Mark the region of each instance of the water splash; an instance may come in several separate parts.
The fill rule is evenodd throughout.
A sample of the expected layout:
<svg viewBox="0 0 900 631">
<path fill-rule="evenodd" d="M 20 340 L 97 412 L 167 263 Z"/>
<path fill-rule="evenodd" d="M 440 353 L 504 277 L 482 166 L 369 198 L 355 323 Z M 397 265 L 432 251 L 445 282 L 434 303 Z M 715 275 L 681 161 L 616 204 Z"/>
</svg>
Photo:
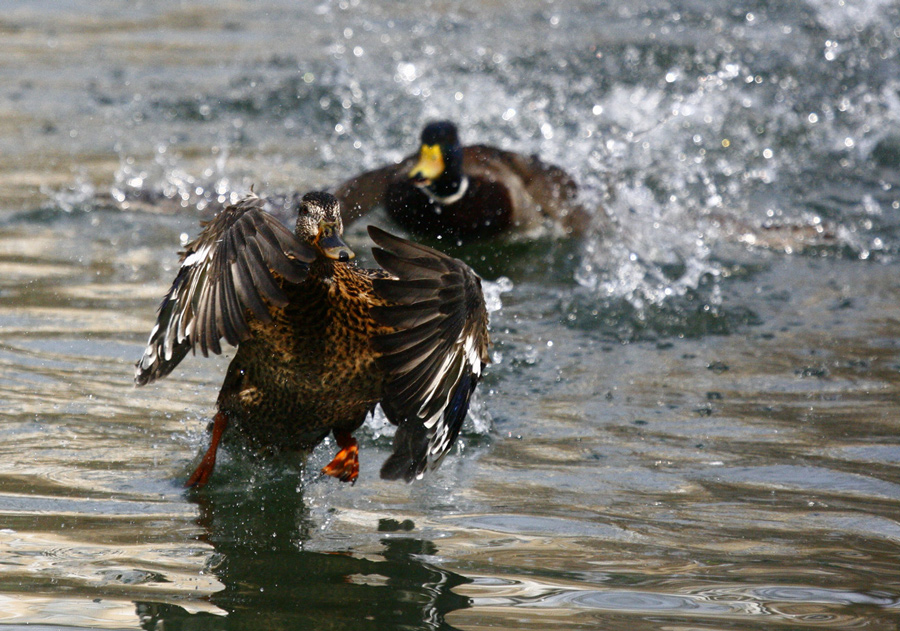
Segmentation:
<svg viewBox="0 0 900 631">
<path fill-rule="evenodd" d="M 297 9 L 316 28 L 317 46 L 240 59 L 205 80 L 164 86 L 149 96 L 125 98 L 118 84 L 100 82 L 93 89 L 118 129 L 116 150 L 122 158 L 109 190 L 113 204 L 133 209 L 210 212 L 261 181 L 267 194 L 333 186 L 353 173 L 398 160 L 414 149 L 423 122 L 437 117 L 458 120 L 464 142 L 481 142 L 540 156 L 569 170 L 580 184 L 583 203 L 595 209 L 603 235 L 588 237 L 573 279 L 598 300 L 621 299 L 640 311 L 699 292 L 711 308 L 718 307 L 717 288 L 738 247 L 754 256 L 759 249 L 885 259 L 900 251 L 900 126 L 900 84 L 893 71 L 899 36 L 895 3 L 872 0 L 846 7 L 823 1 L 795 7 L 755 6 L 709 15 L 690 2 L 654 7 L 590 7 L 592 29 L 580 27 L 587 18 L 550 6 L 510 16 L 488 6 L 486 15 L 515 26 L 523 37 L 484 39 L 484 30 L 461 8 L 438 14 L 422 9 L 400 16 L 382 6 L 349 2 Z M 89 189 L 76 196 L 54 195 L 54 202 L 67 209 L 91 203 Z"/>
</svg>

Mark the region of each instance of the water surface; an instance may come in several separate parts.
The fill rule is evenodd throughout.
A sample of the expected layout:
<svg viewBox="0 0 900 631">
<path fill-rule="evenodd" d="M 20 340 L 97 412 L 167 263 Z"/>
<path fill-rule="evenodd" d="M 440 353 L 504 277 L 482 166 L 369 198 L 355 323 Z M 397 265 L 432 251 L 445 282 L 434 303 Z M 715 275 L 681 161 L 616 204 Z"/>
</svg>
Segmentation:
<svg viewBox="0 0 900 631">
<path fill-rule="evenodd" d="M 774 4 L 684 0 L 613 6 L 590 2 L 384 2 L 130 3 L 108 0 L 7 6 L 0 26 L 0 400 L 0 625 L 43 629 L 717 629 L 893 628 L 900 620 L 900 450 L 896 404 L 900 382 L 900 282 L 897 270 L 900 163 L 900 84 L 896 76 L 900 6 L 887 0 Z M 323 187 L 412 151 L 422 122 L 438 116 L 458 120 L 464 138 L 540 154 L 575 174 L 602 230 L 582 241 L 497 242 L 456 250 L 489 280 L 495 359 L 458 446 L 435 474 L 413 485 L 382 482 L 376 474 L 390 450 L 390 431 L 376 418 L 361 431 L 361 477 L 353 488 L 314 475 L 335 450 L 329 441 L 314 453 L 307 468 L 292 460 L 259 463 L 229 451 L 207 490 L 186 494 L 181 485 L 205 445 L 205 431 L 228 359 L 189 358 L 166 381 L 136 390 L 131 375 L 177 262 L 176 251 L 217 203 L 252 186 L 272 194 Z M 368 247 L 357 226 L 349 236 L 357 250 Z"/>
</svg>

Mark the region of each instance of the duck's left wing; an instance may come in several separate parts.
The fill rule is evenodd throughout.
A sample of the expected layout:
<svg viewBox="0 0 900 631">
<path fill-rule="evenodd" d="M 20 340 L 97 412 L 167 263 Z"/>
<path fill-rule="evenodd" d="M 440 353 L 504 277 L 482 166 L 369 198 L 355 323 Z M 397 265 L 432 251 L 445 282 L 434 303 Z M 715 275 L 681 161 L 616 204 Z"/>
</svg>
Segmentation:
<svg viewBox="0 0 900 631">
<path fill-rule="evenodd" d="M 394 439 L 394 452 L 381 469 L 381 478 L 411 480 L 436 467 L 454 443 L 467 413 L 471 395 L 489 361 L 488 317 L 479 277 L 464 263 L 430 248 L 393 236 L 370 225 L 369 234 L 378 247 L 372 249 L 376 262 L 397 278 L 373 280 L 374 291 L 387 305 L 370 309 L 373 316 L 379 323 L 395 328 L 395 332 L 374 337 L 371 343 L 380 356 L 378 361 L 386 376 L 382 406 L 389 419 L 399 426 Z"/>
<path fill-rule="evenodd" d="M 493 176 L 501 181 L 505 181 L 504 172 L 514 176 L 521 184 L 523 190 L 542 210 L 545 215 L 558 221 L 567 231 L 576 236 L 582 236 L 591 228 L 593 215 L 579 202 L 579 188 L 574 178 L 561 168 L 543 161 L 537 154 L 528 156 L 484 145 L 473 145 L 465 148 L 464 157 L 468 164 L 494 171 Z"/>
<path fill-rule="evenodd" d="M 267 322 L 271 317 L 270 306 L 282 306 L 288 302 L 277 278 L 296 283 L 305 279 L 309 263 L 315 259 L 315 252 L 263 209 L 264 201 L 252 194 L 236 204 L 228 206 L 206 224 L 200 235 L 185 248 L 178 274 L 160 306 L 157 320 L 141 360 L 136 364 L 135 383 L 143 385 L 165 376 L 191 351 L 199 347 L 203 355 L 221 353 L 220 339 L 235 346 L 249 335 L 248 314 Z"/>
</svg>

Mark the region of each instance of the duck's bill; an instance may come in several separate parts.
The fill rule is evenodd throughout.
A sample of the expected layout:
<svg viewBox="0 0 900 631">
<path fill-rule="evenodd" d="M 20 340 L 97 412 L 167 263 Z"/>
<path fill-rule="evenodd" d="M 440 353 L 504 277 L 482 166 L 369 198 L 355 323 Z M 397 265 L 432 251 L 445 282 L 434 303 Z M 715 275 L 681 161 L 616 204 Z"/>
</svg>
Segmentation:
<svg viewBox="0 0 900 631">
<path fill-rule="evenodd" d="M 355 258 L 355 254 L 343 240 L 337 227 L 333 224 L 323 224 L 320 228 L 319 235 L 316 244 L 324 255 L 329 258 L 340 261 L 348 261 Z"/>
<path fill-rule="evenodd" d="M 426 186 L 431 184 L 435 179 L 439 178 L 444 171 L 445 165 L 442 152 L 439 145 L 423 145 L 420 150 L 418 161 L 408 174 L 413 183 L 420 186 Z"/>
</svg>

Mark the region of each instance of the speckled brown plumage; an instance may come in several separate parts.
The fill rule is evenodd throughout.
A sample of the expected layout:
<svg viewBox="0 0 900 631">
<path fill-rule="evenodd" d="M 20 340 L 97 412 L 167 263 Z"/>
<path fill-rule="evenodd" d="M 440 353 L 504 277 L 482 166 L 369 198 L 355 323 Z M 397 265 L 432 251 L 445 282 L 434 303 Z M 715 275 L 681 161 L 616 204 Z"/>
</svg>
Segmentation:
<svg viewBox="0 0 900 631">
<path fill-rule="evenodd" d="M 338 201 L 326 193 L 309 193 L 299 205 L 295 235 L 288 231 L 263 210 L 263 201 L 253 196 L 223 210 L 186 249 L 175 281 L 161 304 L 157 321 L 134 376 L 139 386 L 165 376 L 192 350 L 220 353 L 220 339 L 238 346 L 219 395 L 210 446 L 187 485 L 204 486 L 212 473 L 220 440 L 228 433 L 241 437 L 258 453 L 310 449 L 332 432 L 341 450 L 322 472 L 350 482 L 358 476 L 357 444 L 352 434 L 379 402 L 397 430 L 393 453 L 382 469 L 382 478 L 411 480 L 437 466 L 454 442 L 467 411 L 470 397 L 488 360 L 487 316 L 478 276 L 460 261 L 370 227 L 374 256 L 384 269 L 364 270 L 351 263 L 352 253 L 341 238 L 342 228 Z"/>
<path fill-rule="evenodd" d="M 236 429 L 246 436 L 256 449 L 310 449 L 332 431 L 354 432 L 382 398 L 382 374 L 369 341 L 373 336 L 393 332 L 392 328 L 377 324 L 369 314 L 369 307 L 385 303 L 373 293 L 371 275 L 351 264 L 319 259 L 314 263 L 306 280 L 296 285 L 283 286 L 289 302 L 284 308 L 273 309 L 271 322 L 252 320 L 248 339 L 241 343 L 229 367 L 218 401 L 218 408 L 228 414 Z"/>
</svg>

